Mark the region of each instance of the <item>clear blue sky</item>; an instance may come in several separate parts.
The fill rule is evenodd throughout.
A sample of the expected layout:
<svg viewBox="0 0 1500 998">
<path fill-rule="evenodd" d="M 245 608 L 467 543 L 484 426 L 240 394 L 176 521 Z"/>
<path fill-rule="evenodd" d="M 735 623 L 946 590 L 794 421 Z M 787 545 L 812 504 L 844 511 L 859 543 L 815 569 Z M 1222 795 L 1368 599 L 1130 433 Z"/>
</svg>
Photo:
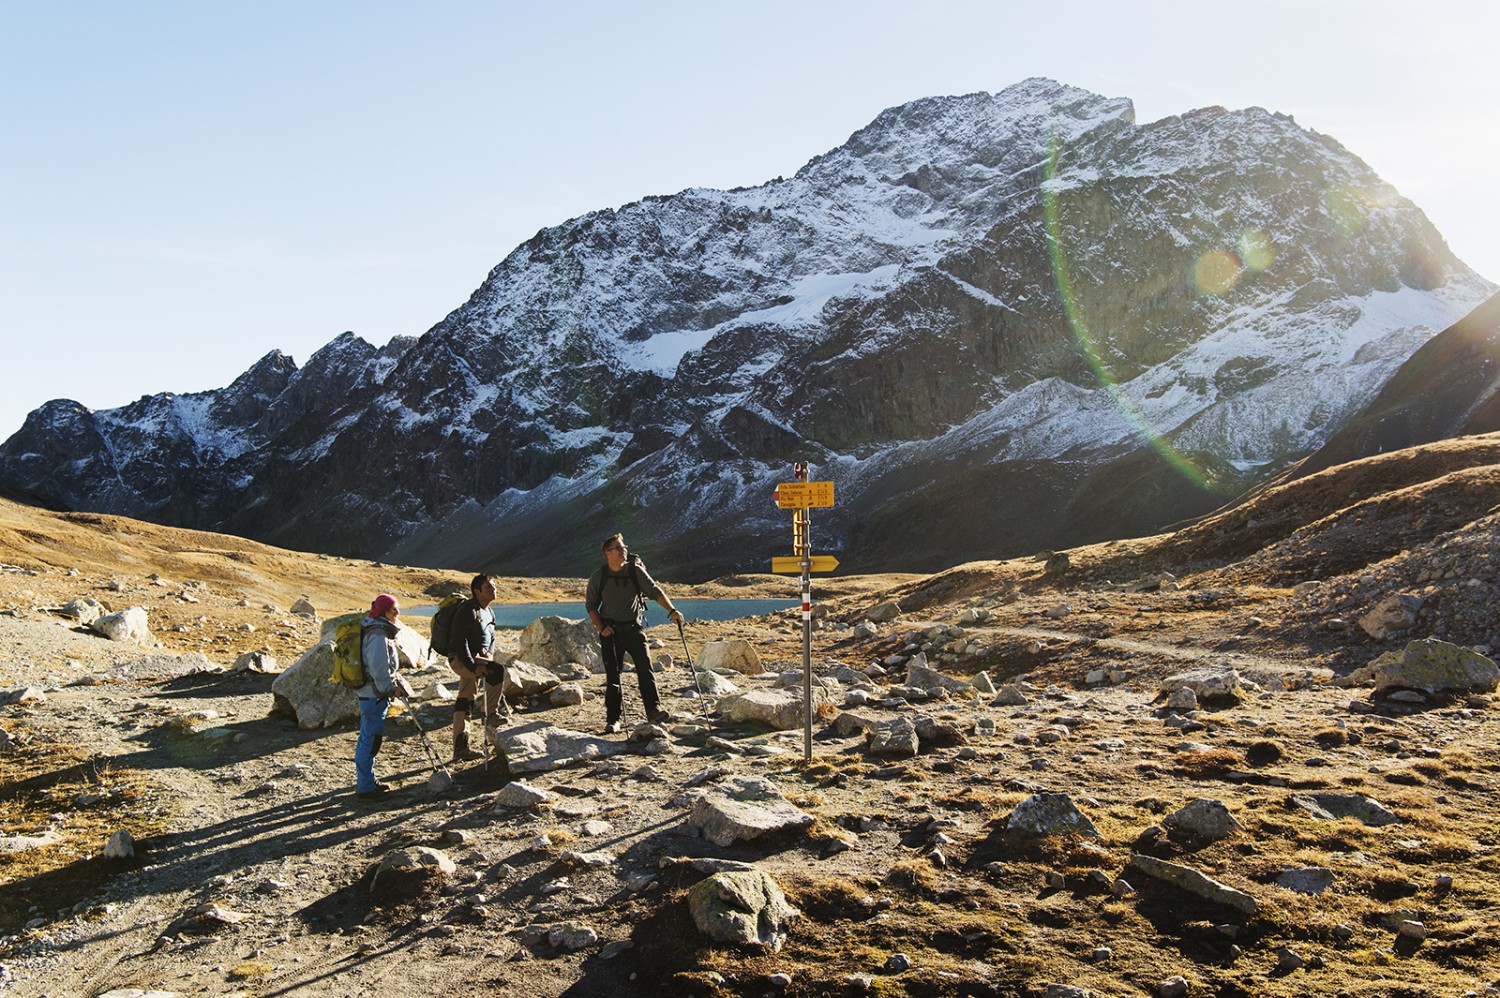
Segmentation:
<svg viewBox="0 0 1500 998">
<path fill-rule="evenodd" d="M 1046 76 L 1108 96 L 1133 98 L 1140 123 L 1207 105 L 1267 107 L 1336 138 L 1426 211 L 1460 257 L 1492 280 L 1500 280 L 1500 200 L 1494 178 L 1500 153 L 1500 76 L 1493 64 L 1500 9 L 1493 1 L 1263 0 L 1254 3 L 943 0 L 762 1 L 755 4 L 325 0 L 0 0 L 0 331 L 0 439 L 15 431 L 31 408 L 58 396 L 106 409 L 158 391 L 188 392 L 225 385 L 267 351 L 279 347 L 300 362 L 345 329 L 381 344 L 394 334 L 420 334 L 462 302 L 506 253 L 541 228 L 592 210 L 687 188 L 758 185 L 841 143 L 885 108 L 926 96 L 997 90 L 1030 76 Z"/>
</svg>

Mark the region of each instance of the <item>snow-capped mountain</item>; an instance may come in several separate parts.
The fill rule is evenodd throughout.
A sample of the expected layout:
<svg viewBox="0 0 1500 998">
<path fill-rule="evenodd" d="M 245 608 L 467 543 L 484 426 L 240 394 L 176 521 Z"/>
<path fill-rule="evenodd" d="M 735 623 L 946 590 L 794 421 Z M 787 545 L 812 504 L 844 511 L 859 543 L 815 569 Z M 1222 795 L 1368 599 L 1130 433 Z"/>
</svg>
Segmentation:
<svg viewBox="0 0 1500 998">
<path fill-rule="evenodd" d="M 290 547 L 508 572 L 579 574 L 597 561 L 597 539 L 621 528 L 670 579 L 766 568 L 770 556 L 790 553 L 789 519 L 770 499 L 796 459 L 837 484 L 837 507 L 815 515 L 814 549 L 839 555 L 847 571 L 918 569 L 1148 531 L 1214 507 L 1316 448 L 1357 413 L 1413 352 L 1496 290 L 1454 257 L 1423 214 L 1336 142 L 1269 111 L 1208 109 L 1139 126 L 1129 102 L 1034 78 L 997 93 L 925 99 L 892 109 L 792 177 L 737 191 L 693 189 L 590 214 L 542 231 L 502 261 L 467 302 L 421 337 L 377 349 L 346 333 L 298 369 L 274 352 L 226 389 L 93 412 L 74 402 L 48 402 L 0 450 L 0 485 L 47 502 L 239 533 Z"/>
</svg>

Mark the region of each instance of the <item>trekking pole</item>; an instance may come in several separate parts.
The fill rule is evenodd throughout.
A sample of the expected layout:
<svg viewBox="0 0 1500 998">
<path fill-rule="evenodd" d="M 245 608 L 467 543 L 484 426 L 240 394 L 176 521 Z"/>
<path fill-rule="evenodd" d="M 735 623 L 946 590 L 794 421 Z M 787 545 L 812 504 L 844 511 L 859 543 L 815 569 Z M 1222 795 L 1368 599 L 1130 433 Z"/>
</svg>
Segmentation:
<svg viewBox="0 0 1500 998">
<path fill-rule="evenodd" d="M 476 698 L 481 710 L 481 723 L 480 728 L 484 759 L 484 772 L 488 773 L 490 757 L 490 748 L 487 725 L 488 718 L 486 693 L 487 689 L 486 671 L 482 669 L 477 672 L 476 681 Z"/>
<path fill-rule="evenodd" d="M 436 772 L 442 773 L 451 780 L 451 776 L 441 762 L 439 757 L 428 736 L 427 732 L 419 722 L 417 707 L 410 696 L 403 696 L 403 700 L 407 708 L 407 712 L 418 732 L 421 740 Z"/>
<path fill-rule="evenodd" d="M 704 703 L 705 697 L 699 678 L 698 671 L 695 666 L 685 636 L 683 624 L 680 620 L 678 624 L 679 634 L 687 660 L 689 669 L 693 676 L 700 704 L 700 714 L 706 712 Z"/>
</svg>

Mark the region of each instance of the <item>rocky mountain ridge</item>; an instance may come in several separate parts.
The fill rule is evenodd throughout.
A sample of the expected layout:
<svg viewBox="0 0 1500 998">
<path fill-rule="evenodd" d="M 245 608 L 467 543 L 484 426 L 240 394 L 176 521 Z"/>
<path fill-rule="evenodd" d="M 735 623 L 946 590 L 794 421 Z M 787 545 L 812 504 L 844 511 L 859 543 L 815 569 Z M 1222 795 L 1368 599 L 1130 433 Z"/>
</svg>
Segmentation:
<svg viewBox="0 0 1500 998">
<path fill-rule="evenodd" d="M 684 579 L 759 568 L 791 543 L 769 493 L 798 459 L 837 484 L 838 506 L 818 518 L 814 544 L 862 571 L 937 568 L 965 555 L 1000 556 L 1143 532 L 1210 510 L 1311 452 L 1354 417 L 1415 350 L 1495 290 L 1456 259 L 1420 212 L 1336 142 L 1262 109 L 1200 111 L 1138 126 L 1130 103 L 1035 78 L 996 93 L 924 99 L 891 110 L 790 177 L 735 191 L 690 190 L 590 214 L 539 233 L 500 263 L 468 301 L 420 338 L 375 348 L 346 333 L 297 369 L 275 352 L 222 392 L 155 397 L 98 414 L 72 402 L 48 403 L 0 451 L 0 483 L 13 495 L 253 536 L 273 543 L 422 564 L 488 567 L 515 574 L 580 572 L 594 557 L 596 537 L 620 528 L 650 541 L 654 565 Z"/>
</svg>

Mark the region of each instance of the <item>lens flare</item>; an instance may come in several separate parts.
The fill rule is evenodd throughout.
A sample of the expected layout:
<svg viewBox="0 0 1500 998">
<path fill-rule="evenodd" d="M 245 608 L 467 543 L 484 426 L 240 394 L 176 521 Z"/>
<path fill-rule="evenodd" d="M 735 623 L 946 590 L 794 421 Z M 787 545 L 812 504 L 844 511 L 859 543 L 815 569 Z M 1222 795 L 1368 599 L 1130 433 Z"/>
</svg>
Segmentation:
<svg viewBox="0 0 1500 998">
<path fill-rule="evenodd" d="M 1324 196 L 1325 206 L 1335 225 L 1345 236 L 1356 235 L 1366 226 L 1371 202 L 1364 192 L 1350 185 L 1338 185 L 1327 190 Z"/>
<path fill-rule="evenodd" d="M 1193 462 L 1160 436 L 1134 404 L 1120 390 L 1112 371 L 1100 356 L 1075 296 L 1065 247 L 1058 195 L 1061 185 L 1058 181 L 1058 165 L 1061 144 L 1056 131 L 1049 131 L 1048 152 L 1040 188 L 1046 238 L 1056 288 L 1075 339 L 1101 388 L 1108 393 L 1121 413 L 1139 432 L 1149 445 L 1180 475 L 1196 486 L 1208 491 L 1221 492 Z"/>
<path fill-rule="evenodd" d="M 1262 272 L 1269 269 L 1276 259 L 1276 250 L 1270 238 L 1264 231 L 1257 229 L 1247 229 L 1241 236 L 1238 243 L 1238 257 L 1246 268 L 1255 272 Z"/>
<path fill-rule="evenodd" d="M 1215 296 L 1221 296 L 1232 290 L 1238 283 L 1242 270 L 1239 258 L 1233 254 L 1223 250 L 1215 250 L 1202 254 L 1195 263 L 1193 269 L 1193 281 L 1200 293 Z"/>
</svg>

